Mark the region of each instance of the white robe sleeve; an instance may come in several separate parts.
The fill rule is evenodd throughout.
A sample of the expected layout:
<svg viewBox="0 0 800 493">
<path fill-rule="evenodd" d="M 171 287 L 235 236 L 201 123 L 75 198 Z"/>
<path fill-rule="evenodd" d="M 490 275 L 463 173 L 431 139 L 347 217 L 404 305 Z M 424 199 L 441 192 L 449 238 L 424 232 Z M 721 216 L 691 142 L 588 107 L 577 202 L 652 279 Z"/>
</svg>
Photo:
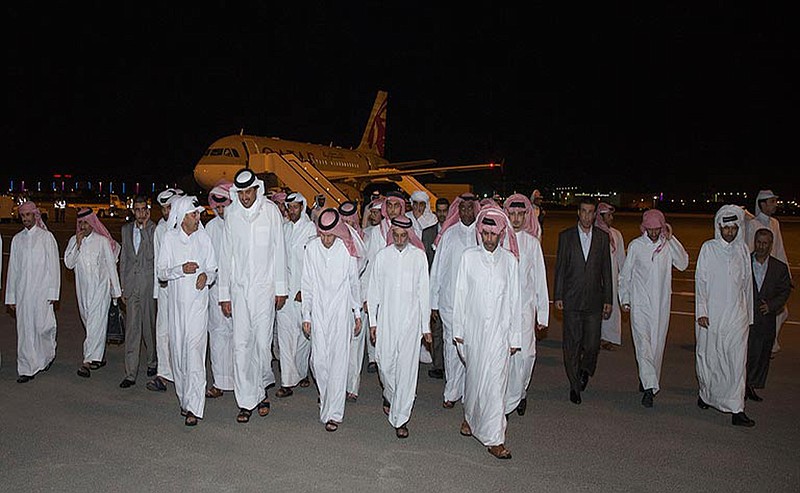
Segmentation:
<svg viewBox="0 0 800 493">
<path fill-rule="evenodd" d="M 429 301 L 431 310 L 439 310 L 439 294 L 441 283 L 441 278 L 442 276 L 441 271 L 442 259 L 445 253 L 446 248 L 442 248 L 436 251 L 431 267 L 430 272 L 429 284 L 430 290 L 430 299 Z M 439 245 L 441 246 L 441 241 Z"/>
<path fill-rule="evenodd" d="M 627 261 L 620 271 L 618 277 L 618 296 L 620 305 L 630 305 L 631 293 L 631 288 L 633 281 L 633 267 L 636 262 L 636 258 L 639 253 L 638 242 L 633 240 L 629 246 Z"/>
<path fill-rule="evenodd" d="M 117 259 L 112 251 L 110 243 L 104 239 L 101 241 L 102 259 L 105 268 L 108 274 L 109 282 L 110 296 L 113 298 L 117 298 L 121 297 L 121 290 L 118 272 L 117 271 Z"/>
<path fill-rule="evenodd" d="M 287 267 L 286 252 L 282 224 L 282 217 L 276 206 L 275 208 L 269 208 L 272 212 L 272 222 L 276 225 L 277 233 L 273 235 L 273 256 L 275 283 L 275 296 L 288 296 Z"/>
<path fill-rule="evenodd" d="M 673 266 L 680 271 L 684 271 L 688 267 L 689 261 L 689 255 L 678 239 L 673 235 L 668 242 L 669 251 L 671 255 Z"/>
<path fill-rule="evenodd" d="M 467 256 L 462 256 L 460 262 L 455 284 L 454 297 L 453 320 L 453 338 L 463 339 L 464 335 L 464 330 L 467 308 L 465 305 L 468 287 L 467 288 L 468 276 L 468 266 L 465 260 Z M 445 341 L 446 345 L 450 341 Z"/>
<path fill-rule="evenodd" d="M 419 260 L 417 263 L 417 285 L 413 295 L 418 296 L 421 331 L 424 334 L 430 333 L 430 299 L 428 295 L 429 291 L 429 277 L 427 263 L 427 258 L 424 254 L 418 256 Z"/>
<path fill-rule="evenodd" d="M 219 238 L 220 252 L 216 252 L 218 255 L 218 269 L 217 282 L 219 302 L 231 302 L 230 290 L 232 263 L 232 255 L 230 252 L 230 230 L 227 221 L 221 229 Z"/>
<path fill-rule="evenodd" d="M 157 271 L 158 279 L 165 282 L 176 280 L 185 276 L 182 264 L 177 265 L 170 265 L 173 261 L 171 242 L 165 237 L 160 249 L 157 264 Z"/>
<path fill-rule="evenodd" d="M 302 301 L 302 321 L 310 323 L 312 314 L 315 295 L 315 274 L 309 254 L 309 248 L 307 247 L 304 252 L 304 258 L 303 271 L 301 283 Z M 313 248 L 313 244 L 308 245 Z"/>
<path fill-rule="evenodd" d="M 48 295 L 47 299 L 51 301 L 58 301 L 60 296 L 60 275 L 61 271 L 59 261 L 59 256 L 58 247 L 54 236 L 48 232 L 45 247 L 45 274 L 48 287 L 47 291 Z"/>
<path fill-rule="evenodd" d="M 354 317 L 359 318 L 363 303 L 363 298 L 360 291 L 360 282 L 358 274 L 358 266 L 356 258 L 348 255 L 348 273 L 350 289 L 351 290 L 350 295 L 351 308 L 352 308 Z"/>
<path fill-rule="evenodd" d="M 206 286 L 209 287 L 215 283 L 217 279 L 219 266 L 218 265 L 217 256 L 210 237 L 206 234 L 204 241 L 204 250 L 206 254 L 206 258 L 204 262 L 203 272 L 207 275 Z"/>
<path fill-rule="evenodd" d="M 511 305 L 511 313 L 509 337 L 509 348 L 522 348 L 522 332 L 523 330 L 522 323 L 520 295 L 519 274 L 518 262 L 514 259 L 513 265 L 509 272 L 509 301 Z"/>
<path fill-rule="evenodd" d="M 696 265 L 695 278 L 695 318 L 696 320 L 702 317 L 708 317 L 708 304 L 709 300 L 708 285 L 708 273 L 706 265 L 708 253 L 706 243 L 701 248 Z"/>
<path fill-rule="evenodd" d="M 371 327 L 378 327 L 380 303 L 383 298 L 383 291 L 384 285 L 381 281 L 383 269 L 379 260 L 379 255 L 375 255 L 373 259 L 369 282 L 370 290 L 366 293 L 367 303 L 367 310 L 369 314 L 369 323 Z"/>
<path fill-rule="evenodd" d="M 76 267 L 80 254 L 80 250 L 77 244 L 77 238 L 73 235 L 70 239 L 64 254 L 64 264 L 67 269 L 72 270 Z"/>
<path fill-rule="evenodd" d="M 546 327 L 549 323 L 549 298 L 545 263 L 540 242 L 535 240 L 534 245 L 534 256 L 531 260 L 535 278 L 535 297 L 536 315 L 537 323 Z"/>
<path fill-rule="evenodd" d="M 19 276 L 19 268 L 18 264 L 19 260 L 18 255 L 18 242 L 16 238 L 14 238 L 11 243 L 9 260 L 7 270 L 5 300 L 5 305 L 16 305 L 16 288 Z"/>
</svg>

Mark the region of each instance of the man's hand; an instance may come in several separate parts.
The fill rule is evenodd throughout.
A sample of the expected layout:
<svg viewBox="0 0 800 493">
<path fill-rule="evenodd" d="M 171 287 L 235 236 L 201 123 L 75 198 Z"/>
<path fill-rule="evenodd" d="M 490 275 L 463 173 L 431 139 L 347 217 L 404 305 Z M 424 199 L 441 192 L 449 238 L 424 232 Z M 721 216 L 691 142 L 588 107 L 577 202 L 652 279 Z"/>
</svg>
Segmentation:
<svg viewBox="0 0 800 493">
<path fill-rule="evenodd" d="M 463 344 L 463 339 L 458 337 L 455 337 L 454 340 L 457 344 Z"/>
<path fill-rule="evenodd" d="M 439 311 L 438 309 L 433 309 L 435 310 L 431 310 L 431 318 L 433 322 L 437 324 L 441 321 Z"/>
<path fill-rule="evenodd" d="M 699 317 L 697 320 L 698 325 L 703 328 L 708 328 L 709 324 L 709 320 L 708 317 L 703 316 L 705 317 Z"/>
<path fill-rule="evenodd" d="M 627 312 L 626 313 L 630 312 L 630 308 L 631 308 L 630 304 L 623 304 L 621 308 L 623 312 Z"/>
<path fill-rule="evenodd" d="M 366 301 L 364 301 L 362 309 L 363 309 L 363 312 L 368 314 L 368 305 Z"/>
<path fill-rule="evenodd" d="M 127 305 L 128 298 L 127 296 L 123 294 L 120 298 L 121 302 L 126 305 Z"/>
<path fill-rule="evenodd" d="M 197 290 L 201 290 L 205 287 L 207 279 L 207 274 L 204 272 L 197 276 L 196 283 L 196 288 Z"/>
<path fill-rule="evenodd" d="M 376 333 L 377 327 L 375 326 L 370 326 L 369 329 L 369 335 L 371 344 L 374 346 L 376 342 Z"/>
<path fill-rule="evenodd" d="M 79 249 L 80 247 L 83 239 L 86 235 L 83 230 L 79 230 L 76 234 L 76 244 Z"/>
<path fill-rule="evenodd" d="M 432 334 L 430 333 L 424 333 L 423 335 L 423 339 L 426 344 L 430 347 L 432 343 Z"/>
<path fill-rule="evenodd" d="M 763 315 L 767 315 L 769 312 L 769 306 L 765 300 L 761 300 L 761 302 L 759 306 L 759 312 Z"/>
<path fill-rule="evenodd" d="M 182 265 L 182 270 L 184 274 L 194 274 L 200 266 L 195 262 L 187 262 Z"/>
<path fill-rule="evenodd" d="M 231 317 L 232 309 L 231 302 L 229 301 L 223 301 L 219 302 L 220 307 L 223 314 L 226 318 L 230 318 Z"/>
<path fill-rule="evenodd" d="M 669 241 L 672 237 L 673 234 L 671 225 L 666 223 L 665 240 Z"/>
<path fill-rule="evenodd" d="M 304 333 L 307 338 L 310 337 L 311 333 L 311 323 L 309 322 L 305 322 L 305 320 L 302 324 L 302 329 Z"/>
<path fill-rule="evenodd" d="M 362 324 L 360 316 L 357 315 L 353 318 L 355 318 L 355 324 L 354 335 L 357 336 L 360 334 L 361 330 L 361 326 Z"/>
<path fill-rule="evenodd" d="M 7 308 L 12 312 L 15 312 L 16 308 L 16 305 L 14 304 L 6 304 Z"/>
<path fill-rule="evenodd" d="M 563 310 L 563 301 L 561 300 L 555 300 L 554 302 L 554 306 L 559 310 Z"/>
<path fill-rule="evenodd" d="M 288 298 L 289 297 L 285 295 L 281 295 L 279 296 L 275 296 L 275 304 L 276 310 L 281 310 L 285 304 L 285 303 Z"/>
<path fill-rule="evenodd" d="M 612 312 L 612 305 L 610 304 L 604 304 L 603 307 L 603 319 L 607 321 L 610 317 Z"/>
<path fill-rule="evenodd" d="M 298 291 L 295 296 L 294 299 L 295 302 L 302 302 L 302 298 L 301 291 Z"/>
<path fill-rule="evenodd" d="M 510 347 L 510 354 L 513 355 L 519 351 L 520 351 L 520 348 L 516 347 L 512 347 L 511 349 Z"/>
</svg>

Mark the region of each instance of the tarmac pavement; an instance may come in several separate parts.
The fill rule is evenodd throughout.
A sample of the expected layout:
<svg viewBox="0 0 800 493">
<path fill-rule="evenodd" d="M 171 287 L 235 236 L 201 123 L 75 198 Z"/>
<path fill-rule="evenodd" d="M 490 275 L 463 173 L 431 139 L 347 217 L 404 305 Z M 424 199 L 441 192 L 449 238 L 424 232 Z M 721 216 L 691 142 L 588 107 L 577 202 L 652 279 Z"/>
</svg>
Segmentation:
<svg viewBox="0 0 800 493">
<path fill-rule="evenodd" d="M 729 415 L 696 407 L 697 387 L 694 362 L 693 270 L 701 242 L 713 235 L 711 215 L 668 215 L 668 221 L 691 255 L 687 273 L 674 272 L 672 316 L 662 374 L 662 388 L 651 410 L 641 407 L 635 358 L 627 316 L 623 323 L 623 345 L 617 351 L 601 351 L 596 376 L 591 379 L 580 406 L 570 404 L 561 353 L 561 316 L 553 308 L 547 337 L 540 342 L 525 415 L 509 417 L 506 443 L 514 458 L 508 461 L 495 460 L 478 441 L 457 433 L 463 416 L 460 403 L 450 410 L 441 408 L 443 381 L 427 377 L 428 365 L 421 365 L 416 402 L 407 440 L 398 440 L 382 412 L 377 375 L 364 372 L 358 402 L 347 404 L 344 422 L 336 433 L 327 433 L 319 421 L 315 388 L 297 389 L 290 398 L 276 399 L 271 389 L 272 413 L 263 419 L 255 413 L 248 424 L 235 423 L 237 408 L 232 392 L 207 402 L 205 418 L 195 427 L 184 426 L 172 384 L 164 394 L 145 390 L 144 365 L 134 387 L 119 389 L 123 374 L 123 346 L 107 346 L 108 365 L 85 379 L 76 376 L 84 334 L 78 315 L 72 271 L 63 270 L 56 359 L 51 369 L 26 384 L 16 384 L 15 321 L 7 314 L 0 315 L 0 491 L 260 491 L 475 491 L 799 491 L 798 455 L 800 386 L 794 378 L 800 367 L 797 293 L 790 298 L 790 320 L 781 333 L 782 350 L 772 362 L 763 403 L 747 402 L 747 414 L 757 422 L 751 430 L 732 426 Z M 546 217 L 543 243 L 551 288 L 558 231 L 574 223 L 574 212 L 550 212 Z M 800 256 L 800 222 L 781 218 L 785 243 L 796 278 Z M 617 225 L 628 242 L 638 235 L 639 214 L 617 213 Z M 65 224 L 51 224 L 62 253 L 74 228 L 74 216 Z M 1 225 L 5 265 L 12 235 L 21 228 L 18 224 Z M 114 234 L 119 235 L 120 220 L 104 220 Z"/>
</svg>

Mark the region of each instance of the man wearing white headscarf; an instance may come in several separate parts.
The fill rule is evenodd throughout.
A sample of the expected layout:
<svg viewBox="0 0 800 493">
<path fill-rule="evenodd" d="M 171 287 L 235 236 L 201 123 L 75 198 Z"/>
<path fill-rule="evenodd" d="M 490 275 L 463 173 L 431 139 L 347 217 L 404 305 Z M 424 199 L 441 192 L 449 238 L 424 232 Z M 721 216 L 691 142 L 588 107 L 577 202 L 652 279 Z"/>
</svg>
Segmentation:
<svg viewBox="0 0 800 493">
<path fill-rule="evenodd" d="M 698 405 L 702 410 L 712 406 L 723 412 L 732 413 L 732 425 L 751 427 L 756 423 L 744 413 L 746 374 L 746 361 L 749 327 L 753 322 L 753 285 L 749 253 L 743 233 L 744 223 L 744 213 L 740 207 L 733 205 L 724 205 L 717 212 L 715 218 L 715 238 L 705 242 L 701 248 L 696 267 L 695 279 L 696 313 L 696 367 L 699 386 Z"/>
<path fill-rule="evenodd" d="M 623 268 L 626 256 L 624 239 L 622 233 L 617 229 L 613 227 L 615 207 L 607 203 L 601 201 L 597 207 L 595 226 L 608 234 L 610 251 L 612 290 L 612 308 L 610 316 L 601 322 L 601 338 L 600 349 L 615 351 L 621 345 L 622 319 L 618 296 L 618 285 L 619 271 Z"/>
<path fill-rule="evenodd" d="M 520 290 L 518 260 L 519 250 L 508 219 L 500 208 L 489 206 L 482 209 L 476 219 L 476 231 L 482 244 L 465 250 L 460 260 L 454 291 L 453 326 L 452 335 L 466 366 L 464 397 L 464 419 L 460 431 L 463 436 L 475 436 L 497 459 L 511 459 L 511 453 L 505 446 L 506 418 L 505 396 L 507 388 L 511 355 L 520 350 L 522 342 Z M 508 235 L 508 250 L 503 246 L 506 235 Z"/>
<path fill-rule="evenodd" d="M 210 284 L 208 295 L 208 321 L 209 353 L 213 378 L 211 387 L 206 391 L 206 398 L 217 398 L 223 395 L 223 391 L 234 391 L 233 348 L 233 330 L 232 319 L 223 315 L 219 300 L 219 283 Z M 230 193 L 231 181 L 221 180 L 209 193 L 208 202 L 216 215 L 204 227 L 211 240 L 217 265 L 219 264 L 219 255 L 225 231 L 225 210 L 231 204 Z"/>
<path fill-rule="evenodd" d="M 372 315 L 370 322 L 370 338 L 376 349 L 376 359 L 383 387 L 384 411 L 395 430 L 397 438 L 407 438 L 408 432 L 407 423 L 410 419 L 416 392 L 419 363 L 419 344 L 423 335 L 428 343 L 432 342 L 430 331 L 429 278 L 424 247 L 414 231 L 410 218 L 401 216 L 392 220 L 392 244 L 379 251 L 375 258 L 375 264 L 371 272 L 371 290 L 367 296 L 369 311 Z"/>
<path fill-rule="evenodd" d="M 521 312 L 521 350 L 510 357 L 509 377 L 505 400 L 506 404 L 506 414 L 516 411 L 521 416 L 525 414 L 527 405 L 527 390 L 529 386 L 536 357 L 536 332 L 546 328 L 549 320 L 549 299 L 544 258 L 539 240 L 536 235 L 538 227 L 529 199 L 521 194 L 513 194 L 504 201 L 504 209 L 514 230 L 519 250 L 519 272 Z"/>
<path fill-rule="evenodd" d="M 660 376 L 670 317 L 672 276 L 672 267 L 682 271 L 688 266 L 689 256 L 660 211 L 654 209 L 644 212 L 640 230 L 643 234 L 630 242 L 625 263 L 619 275 L 619 302 L 624 312 L 630 312 L 631 328 L 639 373 L 640 389 L 643 393 L 642 406 L 649 408 L 653 406 L 653 397 L 660 391 Z"/>
<path fill-rule="evenodd" d="M 166 383 L 173 380 L 169 342 L 168 315 L 169 305 L 167 284 L 158 280 L 157 269 L 154 269 L 154 297 L 157 301 L 156 326 L 156 337 L 157 371 L 156 376 L 145 385 L 147 389 L 153 391 L 167 391 Z M 168 221 L 172 202 L 179 197 L 186 194 L 181 190 L 176 188 L 168 188 L 157 195 L 156 201 L 160 207 L 162 216 L 155 228 L 153 245 L 155 262 L 157 263 L 161 245 L 164 236 L 168 230 Z"/>
<path fill-rule="evenodd" d="M 443 325 L 445 384 L 443 395 L 443 407 L 449 409 L 454 407 L 455 403 L 463 397 L 465 368 L 453 341 L 454 319 L 454 292 L 459 265 L 463 251 L 478 244 L 475 229 L 475 219 L 480 209 L 479 203 L 474 194 L 467 192 L 456 198 L 450 206 L 449 212 L 441 231 L 434 242 L 436 246 L 436 252 L 430 272 L 430 288 L 432 316 L 439 317 Z"/>
<path fill-rule="evenodd" d="M 264 183 L 249 169 L 241 169 L 235 176 L 230 192 L 231 204 L 226 211 L 225 233 L 221 248 L 219 269 L 220 303 L 224 314 L 232 316 L 234 348 L 234 390 L 239 411 L 236 422 L 247 423 L 255 408 L 262 417 L 269 414 L 270 404 L 266 388 L 276 382 L 271 365 L 271 350 L 275 312 L 283 307 L 287 299 L 286 258 L 282 227 L 283 219 L 277 206 L 264 196 Z"/>
<path fill-rule="evenodd" d="M 301 286 L 302 296 L 303 331 L 311 340 L 311 366 L 320 394 L 320 420 L 325 426 L 326 431 L 332 432 L 337 430 L 343 419 L 345 406 L 351 335 L 361 332 L 360 312 L 363 301 L 360 291 L 358 278 L 356 250 L 350 231 L 343 223 L 337 210 L 328 207 L 319 213 L 317 227 L 319 237 L 306 244 Z"/>
<path fill-rule="evenodd" d="M 285 202 L 288 218 L 283 227 L 287 261 L 286 266 L 289 298 L 283 307 L 276 314 L 276 320 L 280 351 L 281 388 L 276 391 L 275 396 L 281 398 L 292 395 L 294 386 L 308 387 L 310 383 L 308 377 L 311 344 L 302 331 L 302 297 L 301 285 L 303 270 L 304 255 L 307 244 L 316 237 L 316 228 L 306 212 L 307 204 L 306 199 L 299 191 L 288 194 Z"/>
<path fill-rule="evenodd" d="M 430 197 L 426 192 L 417 190 L 410 195 L 412 210 L 404 214 L 411 219 L 414 230 L 418 238 L 422 238 L 422 231 L 429 227 L 437 224 L 437 216 L 431 211 L 430 204 Z"/>
<path fill-rule="evenodd" d="M 67 268 L 75 271 L 75 281 L 79 312 L 86 332 L 83 348 L 83 361 L 77 372 L 79 376 L 86 378 L 91 377 L 91 370 L 97 370 L 106 364 L 104 356 L 105 350 L 109 308 L 113 297 L 115 305 L 121 296 L 121 290 L 116 264 L 121 246 L 114 240 L 94 212 L 88 208 L 83 208 L 77 212 L 77 232 L 70 239 L 64 255 L 64 263 Z"/>
<path fill-rule="evenodd" d="M 746 213 L 747 219 L 747 242 L 750 252 L 756 251 L 754 240 L 756 231 L 762 228 L 770 229 L 773 234 L 773 246 L 770 255 L 778 259 L 788 266 L 789 264 L 783 240 L 779 221 L 774 217 L 777 207 L 778 196 L 771 190 L 761 190 L 757 193 L 755 208 L 755 216 Z M 776 317 L 776 332 L 772 352 L 774 354 L 780 351 L 780 345 L 778 339 L 781 327 L 788 318 L 788 306 L 783 309 Z M 790 281 L 794 284 L 791 278 L 791 269 L 789 269 Z"/>
<path fill-rule="evenodd" d="M 17 361 L 18 383 L 26 383 L 33 379 L 38 372 L 47 370 L 55 359 L 57 326 L 53 304 L 59 300 L 60 280 L 59 254 L 55 238 L 42 221 L 39 209 L 33 202 L 28 201 L 19 206 L 19 213 L 24 229 L 14 236 L 11 244 L 6 283 L 5 304 L 15 316 L 17 332 Z"/>
<path fill-rule="evenodd" d="M 170 226 L 163 239 L 157 262 L 157 274 L 160 280 L 168 283 L 169 299 L 168 323 L 174 383 L 185 425 L 194 426 L 203 416 L 205 403 L 208 306 L 208 286 L 215 282 L 217 270 L 217 261 L 211 239 L 205 231 L 200 220 L 200 214 L 204 210 L 195 196 L 182 196 L 173 202 L 170 217 Z"/>
</svg>

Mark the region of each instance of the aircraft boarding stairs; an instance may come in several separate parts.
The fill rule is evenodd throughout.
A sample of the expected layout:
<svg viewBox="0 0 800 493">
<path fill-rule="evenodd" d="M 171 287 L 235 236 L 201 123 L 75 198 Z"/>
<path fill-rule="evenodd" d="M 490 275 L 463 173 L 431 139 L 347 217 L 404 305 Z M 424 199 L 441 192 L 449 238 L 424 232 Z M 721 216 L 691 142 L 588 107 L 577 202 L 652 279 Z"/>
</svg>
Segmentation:
<svg viewBox="0 0 800 493">
<path fill-rule="evenodd" d="M 301 160 L 293 154 L 280 154 L 272 152 L 250 155 L 249 167 L 257 174 L 266 173 L 273 173 L 283 185 L 293 191 L 297 191 L 303 194 L 307 200 L 310 207 L 313 203 L 316 196 L 321 195 L 325 196 L 325 207 L 336 207 L 349 199 L 340 189 L 326 178 L 324 174 L 309 162 Z"/>
</svg>

